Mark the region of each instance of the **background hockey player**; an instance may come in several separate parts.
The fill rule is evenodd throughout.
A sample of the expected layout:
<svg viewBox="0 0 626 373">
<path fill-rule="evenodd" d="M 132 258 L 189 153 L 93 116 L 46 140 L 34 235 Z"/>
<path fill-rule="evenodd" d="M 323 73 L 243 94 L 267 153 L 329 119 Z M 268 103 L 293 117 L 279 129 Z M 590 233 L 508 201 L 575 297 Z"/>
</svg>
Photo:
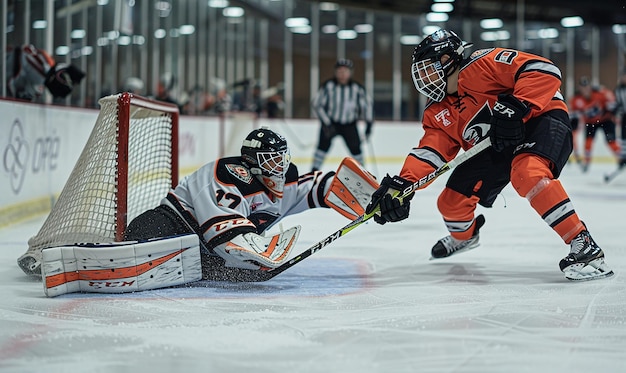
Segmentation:
<svg viewBox="0 0 626 373">
<path fill-rule="evenodd" d="M 346 167 L 362 178 L 360 184 L 365 196 L 360 206 L 352 204 L 353 210 L 329 197 L 334 194 L 335 185 L 350 188 L 357 185 L 344 185 L 335 177 L 335 172 L 315 172 L 299 175 L 296 165 L 290 162 L 290 152 L 286 141 L 280 134 L 265 128 L 252 130 L 242 143 L 241 156 L 223 158 L 207 164 L 192 174 L 182 179 L 178 186 L 169 193 L 159 206 L 142 214 L 129 223 L 125 236 L 129 240 L 142 240 L 195 232 L 207 250 L 203 253 L 202 260 L 203 277 L 207 279 L 230 280 L 254 278 L 255 272 L 275 268 L 285 261 L 294 245 L 300 227 L 275 236 L 278 241 L 267 246 L 256 244 L 264 241 L 260 235 L 279 222 L 282 218 L 314 208 L 332 207 L 349 218 L 354 218 L 362 214 L 371 194 L 379 186 L 371 175 L 359 167 L 354 160 L 347 158 L 337 172 Z"/>
<path fill-rule="evenodd" d="M 432 258 L 443 258 L 478 246 L 479 230 L 486 220 L 482 215 L 474 217 L 477 204 L 490 208 L 500 191 L 510 182 L 519 195 L 528 199 L 532 207 L 572 250 L 559 264 L 567 279 L 580 280 L 601 278 L 614 274 L 604 262 L 604 253 L 594 241 L 576 213 L 568 195 L 557 178 L 572 151 L 572 139 L 567 107 L 560 92 L 561 76 L 559 69 L 548 59 L 511 49 L 493 48 L 475 51 L 464 60 L 465 45 L 454 32 L 440 30 L 425 38 L 414 50 L 411 70 L 416 89 L 429 98 L 423 117 L 424 136 L 407 157 L 399 176 L 384 178 L 366 210 L 369 214 L 379 207 L 381 213 L 373 218 L 381 224 L 403 220 L 408 217 L 411 195 L 401 200 L 390 195 L 404 189 L 454 158 L 461 149 L 468 149 L 487 137 L 493 142 L 491 147 L 458 166 L 450 176 L 438 200 L 438 207 L 450 235 L 439 240 L 432 248 Z"/>
<path fill-rule="evenodd" d="M 70 94 L 74 86 L 84 78 L 85 74 L 73 65 L 58 63 L 46 52 L 29 44 L 9 49 L 6 59 L 7 83 L 7 92 L 10 97 L 31 101 L 36 101 L 41 98 L 46 87 L 53 96 L 63 98 Z"/>
<path fill-rule="evenodd" d="M 583 172 L 587 171 L 591 161 L 593 143 L 597 130 L 601 128 L 604 132 L 608 146 L 616 157 L 619 157 L 619 145 L 616 140 L 616 126 L 614 120 L 614 114 L 616 107 L 615 97 L 612 91 L 602 87 L 593 87 L 588 78 L 583 76 L 579 81 L 577 93 L 570 100 L 570 107 L 573 129 L 584 124 L 585 134 L 583 164 L 582 162 Z"/>
<path fill-rule="evenodd" d="M 335 73 L 333 78 L 326 81 L 322 84 L 311 106 L 321 122 L 318 143 L 315 153 L 312 167 L 313 171 L 320 169 L 332 144 L 332 140 L 338 135 L 343 138 L 352 157 L 362 164 L 364 160 L 361 148 L 361 138 L 357 126 L 357 122 L 361 117 L 366 121 L 365 137 L 370 138 L 373 122 L 373 110 L 371 101 L 363 86 L 352 79 L 352 72 L 353 64 L 351 60 L 341 59 L 335 63 Z"/>
</svg>

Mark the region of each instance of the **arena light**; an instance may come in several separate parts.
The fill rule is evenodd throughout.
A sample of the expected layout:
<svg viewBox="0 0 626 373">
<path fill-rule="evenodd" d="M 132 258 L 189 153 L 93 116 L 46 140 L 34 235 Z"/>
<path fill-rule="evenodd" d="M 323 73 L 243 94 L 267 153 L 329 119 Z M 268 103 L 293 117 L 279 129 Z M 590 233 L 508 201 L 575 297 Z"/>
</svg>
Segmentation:
<svg viewBox="0 0 626 373">
<path fill-rule="evenodd" d="M 322 33 L 329 34 L 333 34 L 339 31 L 339 29 L 337 25 L 324 25 L 321 30 L 322 30 Z"/>
<path fill-rule="evenodd" d="M 109 0 L 97 0 L 97 5 L 104 6 L 108 4 L 109 2 Z"/>
<path fill-rule="evenodd" d="M 559 34 L 559 31 L 555 28 L 544 28 L 539 30 L 538 30 L 537 34 L 540 39 L 551 39 L 558 38 Z"/>
<path fill-rule="evenodd" d="M 323 11 L 335 11 L 339 10 L 339 5 L 335 3 L 331 2 L 320 2 L 319 7 L 320 10 Z"/>
<path fill-rule="evenodd" d="M 423 38 L 419 35 L 402 35 L 400 38 L 400 43 L 403 45 L 417 45 L 422 39 Z"/>
<path fill-rule="evenodd" d="M 60 56 L 64 56 L 68 54 L 70 52 L 70 48 L 67 46 L 58 46 L 55 50 L 55 54 Z"/>
<path fill-rule="evenodd" d="M 47 26 L 47 21 L 45 20 L 35 20 L 37 21 L 33 21 L 32 28 L 35 29 L 45 29 Z"/>
<path fill-rule="evenodd" d="M 354 30 L 358 33 L 369 33 L 373 31 L 373 25 L 369 24 L 358 24 L 354 26 Z"/>
<path fill-rule="evenodd" d="M 292 18 L 287 18 L 284 22 L 285 26 L 289 28 L 296 27 L 300 27 L 305 26 L 310 24 L 309 19 L 305 17 L 290 17 Z"/>
<path fill-rule="evenodd" d="M 166 37 L 167 33 L 165 29 L 158 29 L 154 31 L 154 37 L 157 39 L 162 39 Z"/>
<path fill-rule="evenodd" d="M 83 29 L 75 29 L 71 31 L 70 36 L 73 39 L 81 39 L 85 37 L 86 35 L 86 31 Z"/>
<path fill-rule="evenodd" d="M 480 24 L 481 28 L 486 29 L 497 29 L 503 27 L 503 22 L 501 19 L 497 18 L 491 18 L 487 19 L 481 19 Z"/>
<path fill-rule="evenodd" d="M 85 56 L 91 55 L 93 52 L 93 47 L 91 46 L 85 46 L 81 48 L 81 54 Z"/>
<path fill-rule="evenodd" d="M 228 0 L 209 0 L 208 2 L 208 6 L 212 8 L 225 8 L 229 6 L 230 4 Z"/>
<path fill-rule="evenodd" d="M 626 34 L 626 25 L 614 24 L 612 27 L 612 32 L 615 34 Z"/>
<path fill-rule="evenodd" d="M 190 35 L 194 33 L 195 31 L 195 26 L 188 24 L 186 25 L 182 25 L 179 27 L 179 31 L 181 35 Z"/>
<path fill-rule="evenodd" d="M 434 3 L 452 3 L 456 0 L 433 0 Z"/>
<path fill-rule="evenodd" d="M 560 22 L 562 26 L 566 28 L 575 27 L 579 27 L 583 25 L 584 25 L 584 21 L 582 17 L 578 16 L 573 16 L 569 17 L 563 17 Z"/>
<path fill-rule="evenodd" d="M 132 38 L 129 36 L 125 35 L 120 37 L 117 39 L 117 44 L 123 46 L 130 45 L 132 41 Z"/>
<path fill-rule="evenodd" d="M 293 33 L 298 34 L 307 34 L 311 33 L 312 29 L 313 28 L 309 25 L 304 25 L 302 26 L 292 27 L 288 29 Z"/>
<path fill-rule="evenodd" d="M 132 40 L 133 40 L 133 44 L 137 45 L 141 45 L 145 44 L 145 37 L 141 35 L 133 35 Z"/>
<path fill-rule="evenodd" d="M 441 13 L 431 12 L 426 14 L 426 20 L 429 22 L 434 22 L 432 23 L 440 22 L 444 22 L 448 21 L 449 17 L 447 13 Z"/>
<path fill-rule="evenodd" d="M 510 34 L 508 31 L 504 30 L 499 30 L 501 31 L 490 31 L 482 32 L 480 38 L 481 36 L 481 40 L 486 41 L 492 41 L 509 40 L 510 38 Z"/>
<path fill-rule="evenodd" d="M 431 5 L 431 11 L 434 12 L 439 12 L 448 13 L 453 11 L 454 10 L 454 6 L 450 3 L 435 3 Z"/>
<path fill-rule="evenodd" d="M 337 33 L 337 38 L 340 39 L 345 40 L 349 40 L 356 39 L 358 35 L 356 31 L 352 30 L 339 30 Z"/>
<path fill-rule="evenodd" d="M 222 12 L 223 16 L 228 17 L 235 18 L 242 17 L 245 13 L 244 9 L 240 7 L 225 7 Z"/>
</svg>

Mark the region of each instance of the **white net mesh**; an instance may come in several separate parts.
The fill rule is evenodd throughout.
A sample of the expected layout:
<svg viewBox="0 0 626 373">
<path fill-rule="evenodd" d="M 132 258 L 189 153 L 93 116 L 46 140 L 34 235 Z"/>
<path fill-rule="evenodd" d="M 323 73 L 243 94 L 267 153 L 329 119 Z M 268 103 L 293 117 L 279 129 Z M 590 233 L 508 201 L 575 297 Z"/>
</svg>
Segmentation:
<svg viewBox="0 0 626 373">
<path fill-rule="evenodd" d="M 173 184 L 177 182 L 176 165 L 177 160 L 173 145 L 176 129 L 177 109 L 136 97 L 124 101 L 116 95 L 100 99 L 101 108 L 97 121 L 87 142 L 57 201 L 37 235 L 29 239 L 29 250 L 86 242 L 97 243 L 119 241 L 127 223 L 144 211 L 157 206 Z M 128 133 L 128 152 L 124 151 L 124 133 Z M 129 119 L 124 114 L 124 105 L 128 105 Z"/>
</svg>

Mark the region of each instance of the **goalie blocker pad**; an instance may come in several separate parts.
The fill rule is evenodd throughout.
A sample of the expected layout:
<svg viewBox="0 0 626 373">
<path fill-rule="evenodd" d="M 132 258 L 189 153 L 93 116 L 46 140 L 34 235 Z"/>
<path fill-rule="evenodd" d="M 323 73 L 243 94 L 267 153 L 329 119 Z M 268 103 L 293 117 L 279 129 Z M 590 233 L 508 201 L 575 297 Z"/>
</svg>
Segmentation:
<svg viewBox="0 0 626 373">
<path fill-rule="evenodd" d="M 173 237 L 157 239 L 139 243 L 135 241 L 98 244 L 82 244 L 44 249 L 42 253 L 42 276 L 45 295 L 51 297 L 74 292 L 119 293 L 140 291 L 168 287 L 201 280 L 202 275 L 199 240 L 197 235 L 191 234 Z"/>
<path fill-rule="evenodd" d="M 346 157 L 339 166 L 328 190 L 325 196 L 325 200 L 326 204 L 350 220 L 354 220 L 364 214 L 366 207 L 371 199 L 371 195 L 380 187 L 375 178 L 354 159 L 350 157 Z"/>
</svg>

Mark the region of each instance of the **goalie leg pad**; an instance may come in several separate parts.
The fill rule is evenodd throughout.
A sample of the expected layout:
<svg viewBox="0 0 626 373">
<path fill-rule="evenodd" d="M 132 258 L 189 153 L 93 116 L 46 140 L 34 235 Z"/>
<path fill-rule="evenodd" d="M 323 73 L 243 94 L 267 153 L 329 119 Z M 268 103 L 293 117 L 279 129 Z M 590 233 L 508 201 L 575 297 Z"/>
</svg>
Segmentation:
<svg viewBox="0 0 626 373">
<path fill-rule="evenodd" d="M 325 200 L 326 204 L 347 218 L 353 220 L 364 214 L 366 207 L 371 199 L 371 195 L 378 189 L 379 185 L 375 178 L 354 159 L 350 157 L 346 157 L 339 166 L 328 190 L 325 196 Z"/>
<path fill-rule="evenodd" d="M 253 233 L 242 234 L 235 237 L 231 240 L 215 247 L 213 250 L 221 257 L 225 260 L 225 266 L 244 269 L 259 270 L 271 270 L 283 264 L 288 258 L 290 252 L 295 245 L 301 229 L 299 225 L 271 237 L 266 237 Z"/>
<path fill-rule="evenodd" d="M 159 239 L 140 243 L 132 242 L 97 244 L 85 244 L 50 248 L 42 250 L 42 276 L 45 295 L 51 297 L 74 292 L 122 293 L 169 287 L 200 280 L 202 276 L 199 241 L 198 235 L 193 234 Z"/>
</svg>

